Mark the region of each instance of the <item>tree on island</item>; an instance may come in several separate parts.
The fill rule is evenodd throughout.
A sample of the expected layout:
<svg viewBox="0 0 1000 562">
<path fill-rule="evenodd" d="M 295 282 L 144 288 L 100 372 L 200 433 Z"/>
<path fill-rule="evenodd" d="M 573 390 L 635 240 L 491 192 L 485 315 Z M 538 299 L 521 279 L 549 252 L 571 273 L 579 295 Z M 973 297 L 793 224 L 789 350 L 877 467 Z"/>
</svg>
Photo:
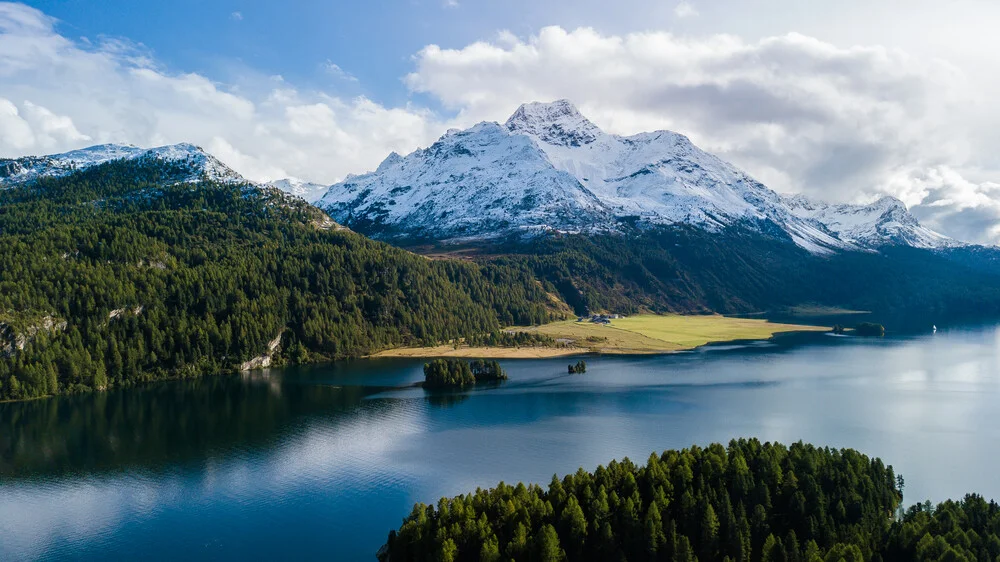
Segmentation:
<svg viewBox="0 0 1000 562">
<path fill-rule="evenodd" d="M 574 365 L 568 365 L 568 374 L 582 374 L 586 372 L 586 361 L 580 360 Z"/>
<path fill-rule="evenodd" d="M 424 364 L 425 388 L 462 387 L 475 384 L 476 380 L 468 363 L 452 359 L 437 359 Z"/>
<path fill-rule="evenodd" d="M 507 380 L 508 376 L 504 370 L 496 360 L 483 360 L 473 360 L 469 365 L 476 382 L 486 382 Z"/>
<path fill-rule="evenodd" d="M 881 337 L 885 335 L 885 329 L 883 325 L 877 323 L 867 322 L 861 322 L 855 328 L 856 335 L 862 336 Z"/>
<path fill-rule="evenodd" d="M 497 361 L 487 360 L 476 360 L 469 362 L 457 359 L 437 359 L 424 364 L 425 388 L 442 388 L 455 387 L 459 388 L 482 382 L 502 381 L 507 379 L 507 374 Z"/>
</svg>

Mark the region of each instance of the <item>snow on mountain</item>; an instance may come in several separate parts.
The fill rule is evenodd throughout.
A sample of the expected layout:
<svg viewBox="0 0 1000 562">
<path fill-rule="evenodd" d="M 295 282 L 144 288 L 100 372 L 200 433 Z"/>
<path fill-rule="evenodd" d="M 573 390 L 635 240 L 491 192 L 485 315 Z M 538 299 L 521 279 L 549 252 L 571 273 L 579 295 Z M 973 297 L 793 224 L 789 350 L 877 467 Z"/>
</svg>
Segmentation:
<svg viewBox="0 0 1000 562">
<path fill-rule="evenodd" d="M 277 188 L 284 192 L 298 197 L 310 203 L 314 203 L 324 195 L 329 188 L 329 186 L 309 182 L 295 178 L 286 178 L 265 183 L 266 186 Z"/>
<path fill-rule="evenodd" d="M 133 145 L 110 144 L 98 145 L 64 153 L 44 156 L 31 156 L 13 159 L 0 159 L 0 187 L 18 185 L 45 177 L 59 177 L 116 160 L 160 160 L 183 164 L 186 169 L 185 175 L 179 178 L 180 182 L 195 181 L 205 178 L 216 181 L 237 183 L 246 181 L 244 178 L 199 147 L 186 143 L 182 143 L 149 149 L 140 148 Z"/>
<path fill-rule="evenodd" d="M 349 178 L 331 188 L 316 204 L 342 224 L 349 223 L 357 230 L 388 236 L 403 233 L 410 237 L 444 239 L 492 236 L 519 230 L 554 229 L 574 231 L 606 228 L 614 222 L 605 205 L 572 175 L 554 168 L 530 137 L 512 133 L 498 123 L 481 123 L 465 131 L 450 132 L 428 148 L 418 150 L 405 157 L 392 154 L 374 172 Z"/>
<path fill-rule="evenodd" d="M 802 196 L 784 197 L 784 203 L 796 216 L 820 222 L 840 239 L 864 247 L 876 247 L 889 244 L 903 245 L 921 248 L 941 248 L 967 245 L 945 236 L 920 225 L 916 218 L 908 212 L 903 202 L 893 197 L 886 196 L 868 205 L 852 205 L 848 204 L 830 205 L 813 201 Z"/>
<path fill-rule="evenodd" d="M 432 146 L 403 157 L 393 153 L 374 172 L 352 177 L 332 187 L 315 203 L 339 222 L 379 237 L 460 238 L 494 238 L 517 232 L 548 230 L 593 232 L 621 230 L 623 223 L 635 219 L 650 224 L 689 224 L 713 231 L 738 224 L 763 230 L 774 224 L 800 246 L 814 253 L 875 248 L 889 243 L 938 248 L 958 243 L 921 226 L 897 200 L 865 206 L 829 205 L 779 195 L 734 166 L 694 146 L 687 137 L 666 130 L 621 137 L 603 132 L 565 99 L 550 103 L 524 103 L 503 125 L 483 122 L 465 131 L 451 130 Z"/>
</svg>

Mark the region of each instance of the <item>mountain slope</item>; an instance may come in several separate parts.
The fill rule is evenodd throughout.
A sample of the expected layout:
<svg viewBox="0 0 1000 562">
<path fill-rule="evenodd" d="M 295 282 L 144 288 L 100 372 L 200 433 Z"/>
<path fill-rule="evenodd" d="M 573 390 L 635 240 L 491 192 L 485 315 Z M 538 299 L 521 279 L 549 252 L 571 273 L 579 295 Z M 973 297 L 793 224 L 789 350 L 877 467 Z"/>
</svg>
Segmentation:
<svg viewBox="0 0 1000 562">
<path fill-rule="evenodd" d="M 416 238 L 447 240 L 453 238 L 495 239 L 518 233 L 550 230 L 593 233 L 626 231 L 630 224 L 695 226 L 711 233 L 737 224 L 766 235 L 783 237 L 814 253 L 877 248 L 884 245 L 948 246 L 954 242 L 921 227 L 904 209 L 895 209 L 892 221 L 862 207 L 814 203 L 795 205 L 737 168 L 697 148 L 684 136 L 666 130 L 623 137 L 606 133 L 580 114 L 569 101 L 523 104 L 504 124 L 482 123 L 465 131 L 448 133 L 432 146 L 403 157 L 393 154 L 375 171 L 337 183 L 316 203 L 337 220 L 372 236 L 397 239 Z"/>
<path fill-rule="evenodd" d="M 98 145 L 64 153 L 44 156 L 33 156 L 11 159 L 0 159 L 0 188 L 29 183 L 44 178 L 64 177 L 73 173 L 118 160 L 145 162 L 169 162 L 181 167 L 180 173 L 174 180 L 180 182 L 189 182 L 203 179 L 220 182 L 247 182 L 244 178 L 199 147 L 185 143 L 145 149 L 131 145 L 111 144 Z"/>
<path fill-rule="evenodd" d="M 331 189 L 316 204 L 341 221 L 347 220 L 358 231 L 384 238 L 404 237 L 429 239 L 479 237 L 486 233 L 503 233 L 524 230 L 555 228 L 565 230 L 591 229 L 610 222 L 612 218 L 600 200 L 571 175 L 553 168 L 531 139 L 522 135 L 513 135 L 497 123 L 482 123 L 466 131 L 448 133 L 431 146 L 401 158 L 393 153 L 374 172 L 349 178 Z"/>
<path fill-rule="evenodd" d="M 225 372 L 278 360 L 298 361 L 358 356 L 399 345 L 435 343 L 498 331 L 502 325 L 539 323 L 549 319 L 548 297 L 525 269 L 426 259 L 351 232 L 319 226 L 321 211 L 276 190 L 225 182 L 163 183 L 181 165 L 160 159 L 132 158 L 94 165 L 61 177 L 50 175 L 0 192 L 0 400 L 125 386 L 155 379 Z"/>
<path fill-rule="evenodd" d="M 892 197 L 884 197 L 868 205 L 828 205 L 809 200 L 801 196 L 784 198 L 785 205 L 794 215 L 807 220 L 814 220 L 821 223 L 843 241 L 863 247 L 876 247 L 887 244 L 929 249 L 957 247 L 965 245 L 920 225 L 916 218 L 911 215 L 901 201 Z"/>
</svg>

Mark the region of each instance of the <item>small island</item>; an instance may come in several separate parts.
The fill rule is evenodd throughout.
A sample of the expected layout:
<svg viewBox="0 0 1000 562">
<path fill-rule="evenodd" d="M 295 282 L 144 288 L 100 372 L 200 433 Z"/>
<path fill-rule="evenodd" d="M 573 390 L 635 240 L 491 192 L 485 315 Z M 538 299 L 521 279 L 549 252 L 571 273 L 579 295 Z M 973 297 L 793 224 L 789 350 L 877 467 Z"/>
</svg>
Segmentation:
<svg viewBox="0 0 1000 562">
<path fill-rule="evenodd" d="M 861 322 L 855 328 L 855 334 L 860 336 L 877 337 L 881 337 L 885 335 L 885 327 L 881 324 L 870 322 Z"/>
<path fill-rule="evenodd" d="M 568 374 L 581 374 L 586 373 L 586 362 L 582 360 L 576 363 L 575 365 L 573 364 L 568 365 Z"/>
<path fill-rule="evenodd" d="M 869 337 L 883 337 L 885 334 L 885 327 L 881 324 L 870 322 L 863 322 L 856 325 L 852 331 L 853 335 Z M 844 334 L 849 330 L 843 326 L 838 324 L 833 327 L 833 333 L 838 334 Z"/>
<path fill-rule="evenodd" d="M 461 388 L 479 383 L 503 381 L 508 378 L 506 373 L 497 361 L 479 359 L 469 362 L 457 359 L 444 358 L 425 363 L 424 368 L 424 388 L 432 389 L 443 388 Z"/>
</svg>

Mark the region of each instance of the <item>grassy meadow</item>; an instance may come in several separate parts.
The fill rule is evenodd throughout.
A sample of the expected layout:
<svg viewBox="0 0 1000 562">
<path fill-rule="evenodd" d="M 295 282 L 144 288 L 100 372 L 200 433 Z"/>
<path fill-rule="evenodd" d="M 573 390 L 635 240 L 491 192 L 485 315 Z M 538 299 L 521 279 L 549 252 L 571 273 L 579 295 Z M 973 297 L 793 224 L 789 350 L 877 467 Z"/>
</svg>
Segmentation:
<svg viewBox="0 0 1000 562">
<path fill-rule="evenodd" d="M 509 331 L 537 332 L 550 336 L 556 340 L 558 347 L 523 347 L 519 348 L 473 347 L 458 345 L 417 348 L 401 348 L 381 352 L 378 356 L 428 357 L 536 358 L 561 356 L 585 353 L 625 354 L 642 354 L 665 353 L 692 349 L 706 344 L 731 341 L 768 339 L 777 333 L 799 331 L 829 331 L 828 327 L 772 323 L 762 319 L 735 318 L 718 315 L 666 315 L 645 314 L 614 320 L 609 326 L 572 320 L 561 321 L 533 327 L 512 327 Z"/>
</svg>

